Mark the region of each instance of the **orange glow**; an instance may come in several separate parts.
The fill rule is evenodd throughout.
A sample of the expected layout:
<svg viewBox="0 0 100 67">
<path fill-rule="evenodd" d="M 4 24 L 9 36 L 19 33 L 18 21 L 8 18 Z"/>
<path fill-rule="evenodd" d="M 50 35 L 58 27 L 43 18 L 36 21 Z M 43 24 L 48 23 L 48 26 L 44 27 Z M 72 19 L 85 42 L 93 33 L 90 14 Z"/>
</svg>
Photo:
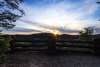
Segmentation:
<svg viewBox="0 0 100 67">
<path fill-rule="evenodd" d="M 61 33 L 58 31 L 54 31 L 53 33 L 55 36 Z"/>
<path fill-rule="evenodd" d="M 57 31 L 53 31 L 52 34 L 53 34 L 55 39 L 58 39 L 58 35 L 62 34 L 60 32 L 56 30 Z"/>
</svg>

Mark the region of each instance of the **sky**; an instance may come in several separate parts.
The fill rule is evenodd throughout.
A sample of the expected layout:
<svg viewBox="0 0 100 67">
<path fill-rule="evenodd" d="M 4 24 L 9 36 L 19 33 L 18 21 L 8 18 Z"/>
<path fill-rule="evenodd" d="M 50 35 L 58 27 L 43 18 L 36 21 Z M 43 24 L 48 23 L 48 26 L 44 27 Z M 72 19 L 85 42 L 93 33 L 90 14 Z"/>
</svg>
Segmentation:
<svg viewBox="0 0 100 67">
<path fill-rule="evenodd" d="M 25 15 L 14 23 L 16 24 L 15 28 L 14 28 L 10 30 L 4 30 L 3 33 L 10 33 L 15 34 L 13 33 L 17 34 L 20 33 L 25 34 L 40 32 L 55 33 L 66 34 L 64 33 L 73 34 L 78 34 L 80 30 L 82 30 L 87 27 L 93 27 L 95 29 L 95 33 L 100 33 L 100 21 L 98 21 L 100 18 L 100 4 L 99 6 L 96 2 L 96 0 L 25 0 L 23 4 L 22 3 L 20 7 L 25 11 Z"/>
</svg>

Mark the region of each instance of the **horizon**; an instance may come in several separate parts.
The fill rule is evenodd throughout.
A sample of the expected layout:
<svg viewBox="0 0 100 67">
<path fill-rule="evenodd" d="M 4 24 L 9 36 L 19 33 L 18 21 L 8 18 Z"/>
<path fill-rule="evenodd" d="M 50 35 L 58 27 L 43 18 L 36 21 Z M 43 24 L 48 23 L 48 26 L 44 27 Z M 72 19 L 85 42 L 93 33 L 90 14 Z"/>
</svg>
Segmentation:
<svg viewBox="0 0 100 67">
<path fill-rule="evenodd" d="M 55 33 L 62 34 L 71 34 L 69 35 L 79 34 L 79 31 L 82 30 L 87 27 L 91 27 L 94 28 L 95 32 L 95 34 L 99 34 L 100 32 L 100 24 L 98 20 L 100 19 L 100 5 L 96 3 L 96 0 L 25 0 L 25 1 L 22 5 L 21 3 L 21 8 L 25 11 L 25 15 L 21 18 L 15 22 L 15 26 L 16 25 L 13 29 L 7 30 L 3 30 L 3 32 L 1 33 L 8 34 L 24 34 L 28 33 L 26 34 L 43 33 L 52 33 L 57 34 Z"/>
</svg>

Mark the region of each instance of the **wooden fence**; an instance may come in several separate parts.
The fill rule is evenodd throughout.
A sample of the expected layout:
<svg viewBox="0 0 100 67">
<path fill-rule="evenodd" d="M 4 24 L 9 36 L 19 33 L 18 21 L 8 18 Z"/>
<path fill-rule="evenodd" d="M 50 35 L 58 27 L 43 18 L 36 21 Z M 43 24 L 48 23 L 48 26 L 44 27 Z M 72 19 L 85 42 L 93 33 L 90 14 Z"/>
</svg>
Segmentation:
<svg viewBox="0 0 100 67">
<path fill-rule="evenodd" d="M 95 52 L 95 48 L 96 50 L 94 43 L 94 41 L 89 41 L 75 40 L 61 40 L 57 39 L 52 36 L 35 36 L 27 35 L 19 36 L 21 35 L 17 35 L 15 36 L 11 36 L 12 38 L 11 43 L 10 41 L 12 51 L 13 51 L 18 48 L 23 49 L 30 48 L 28 49 L 35 50 L 44 50 L 49 49 L 50 51 L 61 50 L 77 51 L 83 51 L 88 52 L 86 51 Z"/>
</svg>

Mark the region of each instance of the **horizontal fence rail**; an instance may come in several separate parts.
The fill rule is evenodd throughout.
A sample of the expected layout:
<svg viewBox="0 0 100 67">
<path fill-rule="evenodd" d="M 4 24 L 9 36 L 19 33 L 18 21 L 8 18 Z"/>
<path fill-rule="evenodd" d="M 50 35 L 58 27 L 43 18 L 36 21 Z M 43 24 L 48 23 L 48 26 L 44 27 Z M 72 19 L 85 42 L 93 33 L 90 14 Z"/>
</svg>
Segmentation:
<svg viewBox="0 0 100 67">
<path fill-rule="evenodd" d="M 40 48 L 49 49 L 52 51 L 53 50 L 54 52 L 54 49 L 58 50 L 56 49 L 64 50 L 68 50 L 68 49 L 76 51 L 74 50 L 78 51 L 77 50 L 79 51 L 84 50 L 82 51 L 94 50 L 94 41 L 90 41 L 78 40 L 67 40 L 61 39 L 63 40 L 59 39 L 61 40 L 57 39 L 54 39 L 54 38 L 50 36 L 44 37 L 40 38 L 42 37 L 27 36 L 16 36 L 12 37 L 12 39 L 10 43 L 11 43 L 11 45 L 12 51 L 17 48 L 21 47 L 21 49 L 30 48 L 34 49 L 38 50 L 36 49 L 40 50 Z"/>
<path fill-rule="evenodd" d="M 8 35 L 4 36 L 6 35 L 0 36 L 0 40 L 3 41 L 4 39 L 2 38 L 6 38 L 9 37 L 8 40 L 10 38 L 11 39 L 9 43 L 10 43 L 11 47 L 11 51 L 13 51 L 18 48 L 23 49 L 21 50 L 28 48 L 30 48 L 34 50 L 37 49 L 35 50 L 40 50 L 40 47 L 42 49 L 43 47 L 43 50 L 48 49 L 46 50 L 50 49 L 48 50 L 53 51 L 60 49 L 61 50 L 72 50 L 76 51 L 79 50 L 77 51 L 85 50 L 83 51 L 93 50 L 93 51 L 98 53 L 99 52 L 100 54 L 100 36 L 94 36 L 97 37 L 91 40 L 82 40 L 78 38 L 79 39 L 74 39 L 73 40 L 73 36 L 68 37 L 70 36 L 68 36 L 64 37 L 66 36 L 61 37 L 61 36 L 57 38 L 53 35 L 46 34 L 42 34 L 36 35 L 38 34 L 34 35 L 13 35 L 9 36 L 11 35 Z M 79 37 L 77 36 L 78 37 L 74 36 L 75 38 Z"/>
</svg>

